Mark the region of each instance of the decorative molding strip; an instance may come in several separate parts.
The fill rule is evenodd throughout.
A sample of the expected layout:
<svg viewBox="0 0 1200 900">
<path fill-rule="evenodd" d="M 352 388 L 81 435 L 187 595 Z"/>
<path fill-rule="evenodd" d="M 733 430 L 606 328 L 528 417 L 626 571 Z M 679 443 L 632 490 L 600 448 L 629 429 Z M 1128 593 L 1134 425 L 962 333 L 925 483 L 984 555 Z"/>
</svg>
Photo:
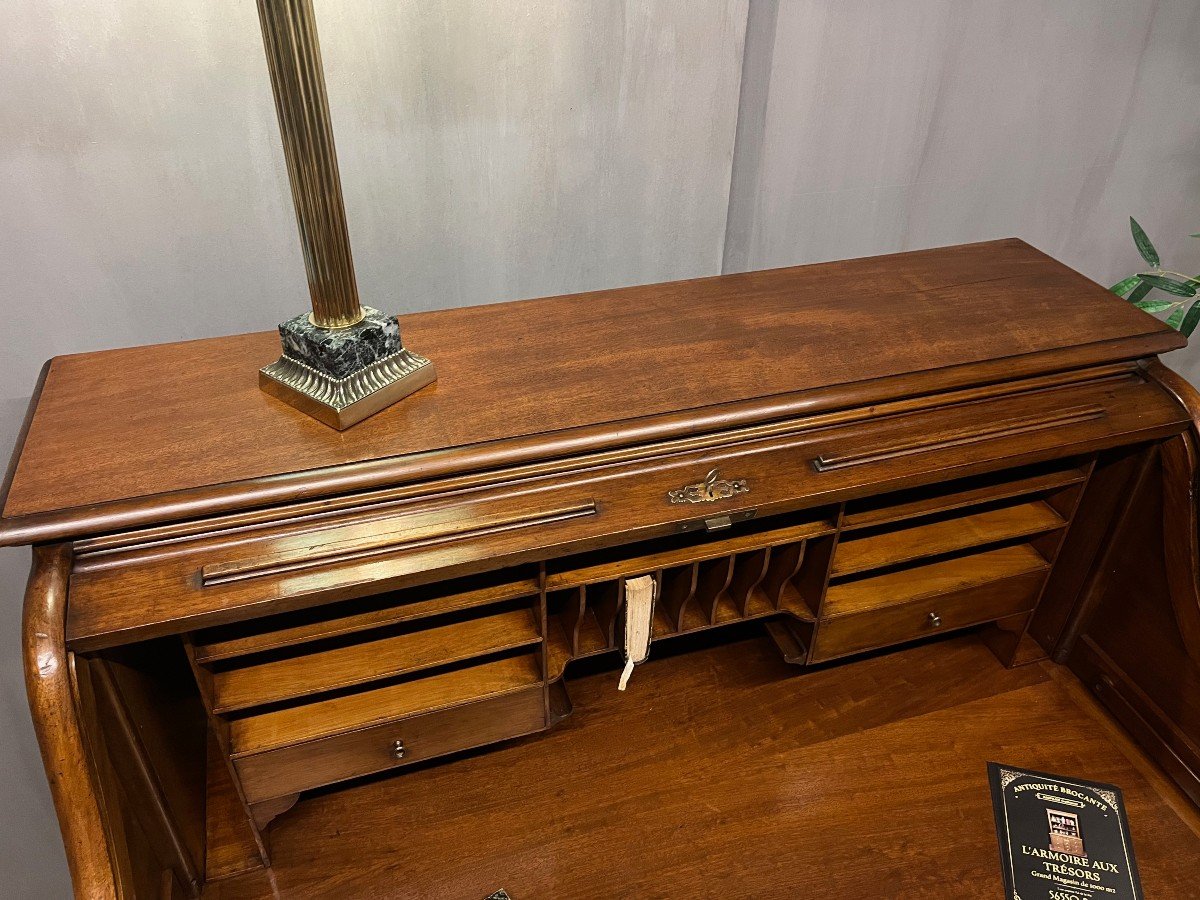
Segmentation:
<svg viewBox="0 0 1200 900">
<path fill-rule="evenodd" d="M 821 454 L 812 462 L 818 473 L 884 461 L 895 458 L 977 443 L 989 440 L 1063 427 L 1105 417 L 1107 413 L 1103 407 L 1089 406 L 1069 409 L 1057 414 L 1004 420 L 986 426 L 945 432 L 916 440 L 864 451 L 852 451 L 845 453 Z"/>
<path fill-rule="evenodd" d="M 423 529 L 405 528 L 345 541 L 328 543 L 309 538 L 308 547 L 244 560 L 206 565 L 201 569 L 202 584 L 207 587 L 256 578 L 357 561 L 377 556 L 413 550 L 451 541 L 466 540 L 519 529 L 555 523 L 598 514 L 594 499 L 585 502 L 565 507 L 529 513 L 486 516 L 464 522 L 460 520 L 437 523 Z"/>
</svg>

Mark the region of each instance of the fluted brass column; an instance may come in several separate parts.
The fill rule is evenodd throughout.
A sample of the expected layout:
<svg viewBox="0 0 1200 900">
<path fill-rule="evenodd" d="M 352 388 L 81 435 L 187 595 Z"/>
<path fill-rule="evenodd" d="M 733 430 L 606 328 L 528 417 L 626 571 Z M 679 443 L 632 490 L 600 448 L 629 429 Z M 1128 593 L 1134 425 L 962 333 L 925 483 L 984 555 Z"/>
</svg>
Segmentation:
<svg viewBox="0 0 1200 900">
<path fill-rule="evenodd" d="M 403 348 L 397 320 L 361 305 L 357 288 L 312 0 L 258 0 L 259 15 L 311 297 L 312 312 L 279 325 L 284 356 L 260 372 L 260 385 L 267 392 L 335 428 L 344 429 L 431 382 L 437 377 L 430 361 Z"/>
<path fill-rule="evenodd" d="M 320 50 L 311 0 L 258 0 L 258 9 L 312 301 L 314 325 L 326 328 L 346 327 L 363 319 L 354 271 Z"/>
</svg>

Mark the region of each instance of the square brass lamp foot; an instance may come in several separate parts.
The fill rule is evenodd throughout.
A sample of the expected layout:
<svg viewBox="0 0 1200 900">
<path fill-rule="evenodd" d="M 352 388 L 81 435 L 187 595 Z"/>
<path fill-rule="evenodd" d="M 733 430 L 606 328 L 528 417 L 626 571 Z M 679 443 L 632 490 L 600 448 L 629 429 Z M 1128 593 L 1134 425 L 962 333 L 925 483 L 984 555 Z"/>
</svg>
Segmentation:
<svg viewBox="0 0 1200 900">
<path fill-rule="evenodd" d="M 312 324 L 306 314 L 279 325 L 284 354 L 280 359 L 260 370 L 260 387 L 266 392 L 337 430 L 344 430 L 434 381 L 437 375 L 433 362 L 401 346 L 398 324 L 395 319 L 368 308 L 362 321 L 343 329 L 323 329 Z"/>
<path fill-rule="evenodd" d="M 260 370 L 260 386 L 266 392 L 337 430 L 344 430 L 436 380 L 436 370 L 431 361 L 408 350 L 403 350 L 398 354 L 367 366 L 358 373 L 342 379 L 332 378 L 285 356 Z"/>
</svg>

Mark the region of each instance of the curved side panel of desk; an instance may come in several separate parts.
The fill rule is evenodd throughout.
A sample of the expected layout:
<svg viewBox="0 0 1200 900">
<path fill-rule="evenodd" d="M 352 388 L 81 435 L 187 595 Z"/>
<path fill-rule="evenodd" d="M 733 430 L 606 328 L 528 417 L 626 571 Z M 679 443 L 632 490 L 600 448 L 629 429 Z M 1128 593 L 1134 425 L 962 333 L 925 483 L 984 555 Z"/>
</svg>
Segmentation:
<svg viewBox="0 0 1200 900">
<path fill-rule="evenodd" d="M 60 825 L 76 898 L 116 898 L 125 896 L 111 859 L 109 836 L 104 821 L 101 796 L 83 730 L 73 656 L 65 647 L 64 628 L 71 555 L 69 544 L 34 547 L 33 564 L 24 603 L 23 652 L 27 694 L 36 733 Z"/>
<path fill-rule="evenodd" d="M 1110 536 L 1112 551 L 1093 574 L 1096 585 L 1092 606 L 1081 618 L 1077 641 L 1067 650 L 1067 662 L 1110 712 L 1193 801 L 1200 806 L 1200 520 L 1197 507 L 1197 488 L 1200 472 L 1200 393 L 1180 376 L 1155 360 L 1145 364 L 1146 374 L 1180 402 L 1192 420 L 1187 431 L 1147 448 L 1142 458 L 1142 474 L 1127 491 L 1127 514 L 1121 517 Z"/>
</svg>

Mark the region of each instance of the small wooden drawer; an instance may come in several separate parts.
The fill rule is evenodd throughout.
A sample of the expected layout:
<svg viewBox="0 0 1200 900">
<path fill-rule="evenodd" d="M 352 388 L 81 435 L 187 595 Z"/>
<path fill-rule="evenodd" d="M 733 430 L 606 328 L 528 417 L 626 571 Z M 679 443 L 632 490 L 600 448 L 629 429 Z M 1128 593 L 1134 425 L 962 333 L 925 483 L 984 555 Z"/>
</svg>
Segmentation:
<svg viewBox="0 0 1200 900">
<path fill-rule="evenodd" d="M 1034 607 L 1045 575 L 1044 571 L 1033 571 L 1013 577 L 986 583 L 955 592 L 932 596 L 858 613 L 823 619 L 818 626 L 809 662 L 823 662 L 843 656 L 926 637 L 936 633 L 974 625 L 1029 611 Z"/>
<path fill-rule="evenodd" d="M 261 753 L 233 759 L 248 802 L 253 803 L 279 797 L 439 756 L 539 731 L 546 727 L 543 688 L 538 685 L 493 698 Z"/>
</svg>

